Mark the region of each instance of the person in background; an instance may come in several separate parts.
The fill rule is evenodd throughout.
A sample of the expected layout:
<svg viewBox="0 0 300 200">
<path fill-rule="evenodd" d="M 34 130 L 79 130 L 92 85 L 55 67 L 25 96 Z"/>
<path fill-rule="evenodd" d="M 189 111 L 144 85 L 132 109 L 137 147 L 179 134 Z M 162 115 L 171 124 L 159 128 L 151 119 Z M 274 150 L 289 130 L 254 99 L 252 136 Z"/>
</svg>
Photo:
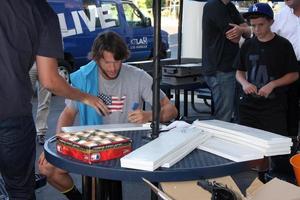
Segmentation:
<svg viewBox="0 0 300 200">
<path fill-rule="evenodd" d="M 66 100 L 66 106 L 59 118 L 57 125 L 57 133 L 61 132 L 61 127 L 73 125 L 76 116 L 79 112 L 80 122 L 81 125 L 113 124 L 128 123 L 144 123 L 152 121 L 152 111 L 146 111 L 142 109 L 144 101 L 152 106 L 152 80 L 151 76 L 141 69 L 122 63 L 129 55 L 129 51 L 127 46 L 120 36 L 113 32 L 105 32 L 97 37 L 93 44 L 91 53 L 92 61 L 75 72 L 70 76 L 73 86 L 81 90 L 89 93 L 93 95 L 97 95 L 103 102 L 101 109 L 103 115 L 101 118 L 94 110 L 86 109 L 85 105 L 75 101 Z M 41 173 L 47 176 L 48 182 L 64 194 L 70 199 L 74 200 L 81 199 L 81 195 L 76 188 L 71 177 L 67 172 L 52 165 L 45 160 L 44 154 L 41 154 L 39 161 L 39 168 Z M 175 106 L 171 104 L 166 95 L 161 91 L 160 96 L 160 102 L 161 106 L 160 119 L 161 122 L 167 122 L 177 117 L 178 112 Z"/>
<path fill-rule="evenodd" d="M 230 0 L 208 0 L 204 7 L 203 13 L 202 34 L 202 64 L 205 70 L 204 74 L 204 78 L 212 93 L 215 109 L 214 118 L 225 121 L 231 121 L 234 109 L 235 95 L 235 71 L 233 68 L 233 63 L 239 49 L 239 42 L 241 37 L 250 37 L 251 31 L 247 24 L 234 5 Z"/>
<path fill-rule="evenodd" d="M 29 72 L 29 74 L 33 90 L 35 90 L 36 84 L 38 82 L 37 96 L 38 102 L 35 123 L 37 134 L 37 141 L 40 145 L 44 145 L 45 140 L 45 136 L 48 129 L 47 122 L 50 109 L 51 98 L 52 94 L 45 88 L 41 85 L 39 79 L 36 64 L 35 62 Z"/>
<path fill-rule="evenodd" d="M 89 105 L 98 110 L 102 105 L 102 101 L 98 98 L 89 94 L 81 92 L 77 89 L 73 88 L 58 74 L 57 67 L 57 58 L 63 57 L 62 40 L 57 16 L 45 0 L 27 0 L 19 1 L 7 0 L 1 2 L 0 11 L 0 87 L 1 94 L 0 97 L 0 172 L 5 183 L 5 187 L 10 200 L 31 200 L 35 199 L 35 160 L 36 146 L 35 141 L 36 135 L 36 131 L 32 114 L 32 108 L 31 101 L 33 92 L 29 76 L 29 71 L 35 61 L 36 61 L 39 78 L 42 85 L 47 89 L 55 94 L 67 97 L 71 99 L 77 100 Z"/>
<path fill-rule="evenodd" d="M 300 70 L 300 0 L 285 0 L 285 4 L 286 4 L 278 14 L 274 16 L 274 22 L 271 28 L 273 32 L 277 33 L 279 35 L 288 39 L 293 46 L 298 62 L 298 70 Z M 287 118 L 288 136 L 298 136 L 299 108 L 299 103 L 300 85 L 299 80 L 289 86 L 288 95 L 288 109 Z"/>
<path fill-rule="evenodd" d="M 287 131 L 286 114 L 287 97 L 286 93 L 287 87 L 298 79 L 298 67 L 296 57 L 292 46 L 288 40 L 272 32 L 270 27 L 273 23 L 273 12 L 270 6 L 265 3 L 258 3 L 252 5 L 244 15 L 250 22 L 250 24 L 253 28 L 254 37 L 248 40 L 243 44 L 237 58 L 236 71 L 236 78 L 243 88 L 243 94 L 240 100 L 239 113 L 239 123 L 244 125 L 261 129 L 283 135 L 287 135 Z"/>
<path fill-rule="evenodd" d="M 297 80 L 299 76 L 296 55 L 290 42 L 286 39 L 272 32 L 271 27 L 274 21 L 273 19 L 274 15 L 271 7 L 265 3 L 256 3 L 249 7 L 249 11 L 243 15 L 248 19 L 253 29 L 254 37 L 246 41 L 242 46 L 237 58 L 236 69 L 237 67 L 236 77 L 237 81 L 241 84 L 243 91 L 239 104 L 239 123 L 248 126 L 287 136 L 287 123 L 286 119 L 287 113 L 287 92 L 288 86 Z M 266 159 L 265 165 L 259 173 L 260 180 L 265 181 L 265 174 L 269 169 L 269 164 Z M 276 157 L 272 157 L 272 164 L 277 164 L 273 162 Z M 280 165 L 284 163 L 276 163 Z"/>
</svg>

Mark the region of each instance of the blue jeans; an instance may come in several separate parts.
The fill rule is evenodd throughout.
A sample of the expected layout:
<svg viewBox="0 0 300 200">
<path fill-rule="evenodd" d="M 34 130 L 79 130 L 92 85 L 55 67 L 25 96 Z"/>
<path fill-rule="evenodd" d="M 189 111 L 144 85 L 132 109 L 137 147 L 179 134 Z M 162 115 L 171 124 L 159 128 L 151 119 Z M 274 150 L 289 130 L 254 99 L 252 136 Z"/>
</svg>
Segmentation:
<svg viewBox="0 0 300 200">
<path fill-rule="evenodd" d="M 235 72 L 216 72 L 215 74 L 207 76 L 203 76 L 207 84 L 208 85 L 212 92 L 212 97 L 214 102 L 215 110 L 214 114 L 216 119 L 224 121 L 230 122 L 234 111 L 236 89 L 235 88 L 236 85 Z"/>
<path fill-rule="evenodd" d="M 35 192 L 34 194 L 35 186 L 35 160 L 36 148 L 35 141 L 36 131 L 34 123 L 32 116 L 28 117 L 15 117 L 3 120 L 0 120 L 0 171 L 5 183 L 5 187 L 8 193 L 10 200 L 35 200 Z"/>
</svg>

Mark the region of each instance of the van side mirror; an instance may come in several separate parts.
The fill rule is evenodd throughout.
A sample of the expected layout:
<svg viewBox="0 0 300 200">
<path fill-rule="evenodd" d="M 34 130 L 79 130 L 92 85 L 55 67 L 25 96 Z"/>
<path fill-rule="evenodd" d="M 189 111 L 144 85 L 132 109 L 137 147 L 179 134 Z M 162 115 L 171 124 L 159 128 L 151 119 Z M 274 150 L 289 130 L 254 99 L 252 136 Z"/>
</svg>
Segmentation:
<svg viewBox="0 0 300 200">
<path fill-rule="evenodd" d="M 151 26 L 151 18 L 147 17 L 144 18 L 144 23 L 145 27 L 147 27 Z"/>
</svg>

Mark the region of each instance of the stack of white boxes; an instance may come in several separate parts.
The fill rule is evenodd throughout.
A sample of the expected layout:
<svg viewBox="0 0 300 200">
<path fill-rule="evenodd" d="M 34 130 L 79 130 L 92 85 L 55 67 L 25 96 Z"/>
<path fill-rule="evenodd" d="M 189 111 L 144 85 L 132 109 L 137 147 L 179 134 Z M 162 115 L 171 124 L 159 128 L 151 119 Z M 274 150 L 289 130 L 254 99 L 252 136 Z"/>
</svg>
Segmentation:
<svg viewBox="0 0 300 200">
<path fill-rule="evenodd" d="M 260 159 L 266 156 L 271 156 L 289 154 L 292 143 L 291 138 L 265 131 L 240 125 L 216 120 L 207 120 L 203 121 L 196 121 L 190 126 L 182 128 L 175 128 L 161 135 L 156 139 L 139 148 L 120 159 L 122 167 L 152 171 L 160 167 L 170 167 L 183 158 L 197 147 L 200 149 L 237 162 Z"/>
<path fill-rule="evenodd" d="M 169 167 L 173 165 L 192 151 L 210 136 L 210 133 L 206 133 L 200 129 L 192 126 L 188 128 L 175 128 L 169 131 L 162 134 L 154 140 L 139 148 L 127 155 L 121 158 L 121 167 L 146 170 L 147 171 L 152 171 L 162 166 Z"/>
<path fill-rule="evenodd" d="M 271 156 L 289 154 L 292 143 L 291 138 L 265 131 L 240 125 L 216 120 L 207 120 L 203 121 L 196 121 L 192 124 L 207 132 L 212 133 L 213 136 L 204 142 L 205 143 L 200 144 L 198 148 L 218 155 L 229 159 L 237 162 L 262 158 L 265 156 Z"/>
</svg>

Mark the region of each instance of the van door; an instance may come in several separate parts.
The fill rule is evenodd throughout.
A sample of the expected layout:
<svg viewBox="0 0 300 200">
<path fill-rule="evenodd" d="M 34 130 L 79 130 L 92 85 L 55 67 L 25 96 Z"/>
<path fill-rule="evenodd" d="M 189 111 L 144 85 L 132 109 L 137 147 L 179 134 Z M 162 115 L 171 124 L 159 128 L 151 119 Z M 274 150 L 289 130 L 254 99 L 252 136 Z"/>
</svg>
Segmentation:
<svg viewBox="0 0 300 200">
<path fill-rule="evenodd" d="M 150 57 L 153 47 L 153 27 L 150 26 L 145 23 L 145 18 L 143 14 L 141 12 L 133 3 L 125 1 L 126 2 L 122 2 L 122 6 L 124 11 L 124 16 L 125 14 L 127 28 L 126 29 L 126 34 L 125 39 L 131 52 L 131 54 L 130 61 L 143 60 L 147 59 Z"/>
</svg>

